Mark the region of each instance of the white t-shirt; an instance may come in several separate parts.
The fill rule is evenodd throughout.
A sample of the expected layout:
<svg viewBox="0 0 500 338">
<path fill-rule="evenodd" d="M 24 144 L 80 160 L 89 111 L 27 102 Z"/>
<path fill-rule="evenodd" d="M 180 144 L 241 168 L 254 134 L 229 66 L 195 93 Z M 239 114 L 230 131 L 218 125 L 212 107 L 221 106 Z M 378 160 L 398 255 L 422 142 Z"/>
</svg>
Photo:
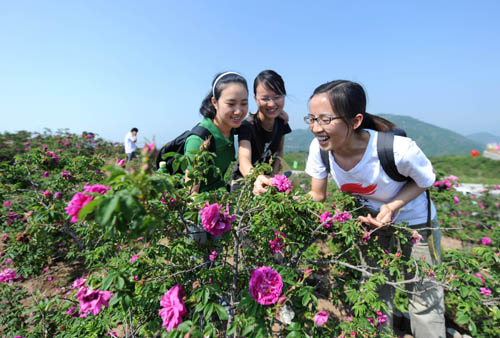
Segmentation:
<svg viewBox="0 0 500 338">
<path fill-rule="evenodd" d="M 135 141 L 137 140 L 136 136 L 133 135 L 132 132 L 128 132 L 125 137 L 124 143 L 125 147 L 125 153 L 131 153 L 136 150 L 136 146 Z"/>
<path fill-rule="evenodd" d="M 355 167 L 347 171 L 344 170 L 337 165 L 331 152 L 329 152 L 329 158 L 332 178 L 341 190 L 352 193 L 362 204 L 371 209 L 378 211 L 381 205 L 391 201 L 400 191 L 407 182 L 398 182 L 391 179 L 382 168 L 377 151 L 377 140 L 378 132 L 366 128 L 370 135 L 369 143 L 361 160 Z M 412 178 L 419 187 L 424 188 L 430 187 L 435 182 L 435 176 L 431 163 L 414 141 L 406 137 L 394 136 L 394 155 L 395 163 L 399 173 Z M 406 222 L 410 225 L 422 224 L 427 222 L 427 199 L 425 193 L 423 193 L 411 201 L 397 212 L 393 221 L 398 223 Z M 319 143 L 316 138 L 311 142 L 305 172 L 314 178 L 325 179 L 328 175 L 327 170 L 321 159 Z M 431 218 L 435 218 L 436 212 L 435 208 L 431 201 Z"/>
</svg>

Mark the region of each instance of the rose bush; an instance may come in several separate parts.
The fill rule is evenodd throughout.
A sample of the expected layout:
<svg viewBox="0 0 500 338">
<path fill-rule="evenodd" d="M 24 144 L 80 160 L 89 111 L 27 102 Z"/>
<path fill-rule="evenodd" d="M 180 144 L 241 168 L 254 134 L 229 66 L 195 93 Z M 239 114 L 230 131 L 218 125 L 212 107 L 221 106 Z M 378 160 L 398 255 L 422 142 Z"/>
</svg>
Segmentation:
<svg viewBox="0 0 500 338">
<path fill-rule="evenodd" d="M 67 133 L 34 135 L 23 131 L 17 134 L 2 134 L 0 138 L 0 210 L 1 228 L 0 267 L 10 269 L 5 275 L 9 280 L 0 284 L 0 324 L 3 336 L 80 337 L 96 336 L 163 337 L 281 336 L 285 337 L 392 336 L 385 328 L 387 308 L 377 298 L 376 288 L 387 281 L 386 272 L 394 275 L 398 309 L 408 311 L 405 290 L 401 287 L 403 271 L 413 271 L 420 280 L 429 276 L 445 287 L 447 314 L 461 330 L 483 337 L 499 335 L 498 297 L 500 221 L 497 197 L 486 192 L 480 195 L 461 195 L 453 189 L 459 178 L 440 176 L 438 180 L 450 182 L 434 186 L 432 193 L 445 234 L 461 241 L 462 249 L 444 250 L 441 264 L 432 269 L 424 263 L 403 260 L 400 252 L 385 252 L 376 245 L 377 230 L 366 229 L 357 221 L 358 209 L 351 197 L 334 190 L 325 204 L 315 203 L 283 178 L 266 194 L 256 197 L 251 194 L 251 184 L 257 175 L 271 171 L 269 163 L 256 167 L 238 193 L 231 195 L 222 190 L 191 195 L 191 186 L 202 181 L 206 170 L 214 170 L 212 154 L 200 151 L 192 158 L 178 156 L 175 166 L 185 168 L 191 163 L 190 182 L 185 183 L 182 175 L 168 175 L 151 172 L 154 144 L 146 146 L 139 160 L 126 164 L 120 161 L 122 150 L 89 134 L 78 136 Z M 403 227 L 394 227 L 395 238 L 402 243 L 419 240 L 418 236 Z M 192 239 L 201 231 L 221 237 L 217 240 L 197 241 Z M 378 262 L 377 269 L 367 270 L 362 255 L 368 255 Z M 344 313 L 340 318 L 323 306 L 326 302 L 337 307 Z M 44 290 L 32 290 L 34 284 L 46 285 Z M 32 283 L 15 280 L 21 274 Z M 360 282 L 362 273 L 369 274 L 364 283 Z M 489 245 L 481 243 L 484 236 L 490 239 Z"/>
</svg>

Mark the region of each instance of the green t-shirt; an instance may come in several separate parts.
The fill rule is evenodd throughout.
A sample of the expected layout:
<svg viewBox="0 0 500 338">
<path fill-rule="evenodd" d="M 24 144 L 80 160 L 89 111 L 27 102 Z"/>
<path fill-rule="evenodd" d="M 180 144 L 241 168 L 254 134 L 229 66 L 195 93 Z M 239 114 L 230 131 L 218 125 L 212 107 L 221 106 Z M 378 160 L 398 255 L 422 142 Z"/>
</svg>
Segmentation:
<svg viewBox="0 0 500 338">
<path fill-rule="evenodd" d="M 234 135 L 234 129 L 231 133 L 230 138 L 226 138 L 218 129 L 210 118 L 205 117 L 200 123 L 201 126 L 207 128 L 213 136 L 211 142 L 215 142 L 216 148 L 215 166 L 220 169 L 221 175 L 215 175 L 215 172 L 210 171 L 207 178 L 208 180 L 207 184 L 202 184 L 200 187 L 200 192 L 208 191 L 217 189 L 226 185 L 226 183 L 223 179 L 223 176 L 230 164 L 235 158 Z M 199 151 L 203 141 L 201 137 L 195 135 L 191 135 L 186 140 L 184 150 L 186 155 L 190 157 L 190 151 Z"/>
</svg>

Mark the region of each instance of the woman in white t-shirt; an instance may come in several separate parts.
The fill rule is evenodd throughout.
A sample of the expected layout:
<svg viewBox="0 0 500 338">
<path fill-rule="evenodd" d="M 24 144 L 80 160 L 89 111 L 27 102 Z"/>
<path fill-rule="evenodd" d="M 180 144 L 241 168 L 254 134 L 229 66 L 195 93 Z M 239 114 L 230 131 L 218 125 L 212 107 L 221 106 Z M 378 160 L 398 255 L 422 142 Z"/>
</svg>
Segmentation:
<svg viewBox="0 0 500 338">
<path fill-rule="evenodd" d="M 439 263 L 440 245 L 440 234 L 435 207 L 431 204 L 431 214 L 433 231 L 428 230 L 427 219 L 428 206 L 425 190 L 433 184 L 435 176 L 430 162 L 414 141 L 406 137 L 394 136 L 394 157 L 396 166 L 399 173 L 412 179 L 404 182 L 393 181 L 383 170 L 377 152 L 377 143 L 378 131 L 386 131 L 394 129 L 394 125 L 385 119 L 366 113 L 366 94 L 359 84 L 349 81 L 339 80 L 326 83 L 316 88 L 309 101 L 309 115 L 304 118 L 315 138 L 311 143 L 305 171 L 312 177 L 310 196 L 316 201 L 324 201 L 326 196 L 328 171 L 320 155 L 320 150 L 327 151 L 330 165 L 330 173 L 339 188 L 356 196 L 363 205 L 374 211 L 375 216 L 368 214 L 358 218 L 363 222 L 374 228 L 382 227 L 387 223 L 405 223 L 418 230 L 423 240 L 413 245 L 410 240 L 407 248 L 408 254 L 419 260 L 423 255 L 428 263 L 435 264 Z M 412 330 L 415 337 L 445 337 L 443 289 L 425 281 L 413 289 L 429 290 L 420 295 L 409 295 L 409 308 Z M 385 302 L 389 309 L 387 324 L 391 327 L 394 292 L 393 287 L 386 285 L 380 289 L 380 298 Z M 271 183 L 269 177 L 261 176 L 255 181 L 254 194 L 263 194 Z M 387 238 L 381 245 L 389 247 L 393 241 Z"/>
</svg>

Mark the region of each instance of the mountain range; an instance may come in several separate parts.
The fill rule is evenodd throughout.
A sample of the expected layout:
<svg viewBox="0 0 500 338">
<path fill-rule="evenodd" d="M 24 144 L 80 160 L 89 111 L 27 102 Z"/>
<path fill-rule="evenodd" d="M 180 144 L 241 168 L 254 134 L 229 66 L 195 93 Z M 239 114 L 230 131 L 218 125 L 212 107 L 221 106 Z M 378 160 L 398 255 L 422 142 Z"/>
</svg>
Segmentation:
<svg viewBox="0 0 500 338">
<path fill-rule="evenodd" d="M 478 133 L 467 136 L 467 137 L 453 131 L 424 122 L 408 116 L 381 114 L 380 116 L 392 121 L 396 126 L 405 130 L 408 136 L 414 140 L 424 152 L 428 156 L 437 156 L 448 155 L 467 154 L 474 149 L 481 151 L 485 149 L 487 143 L 500 142 L 500 137 L 487 133 Z M 285 145 L 285 152 L 308 152 L 309 146 L 314 136 L 308 129 L 296 129 L 286 136 Z"/>
</svg>

